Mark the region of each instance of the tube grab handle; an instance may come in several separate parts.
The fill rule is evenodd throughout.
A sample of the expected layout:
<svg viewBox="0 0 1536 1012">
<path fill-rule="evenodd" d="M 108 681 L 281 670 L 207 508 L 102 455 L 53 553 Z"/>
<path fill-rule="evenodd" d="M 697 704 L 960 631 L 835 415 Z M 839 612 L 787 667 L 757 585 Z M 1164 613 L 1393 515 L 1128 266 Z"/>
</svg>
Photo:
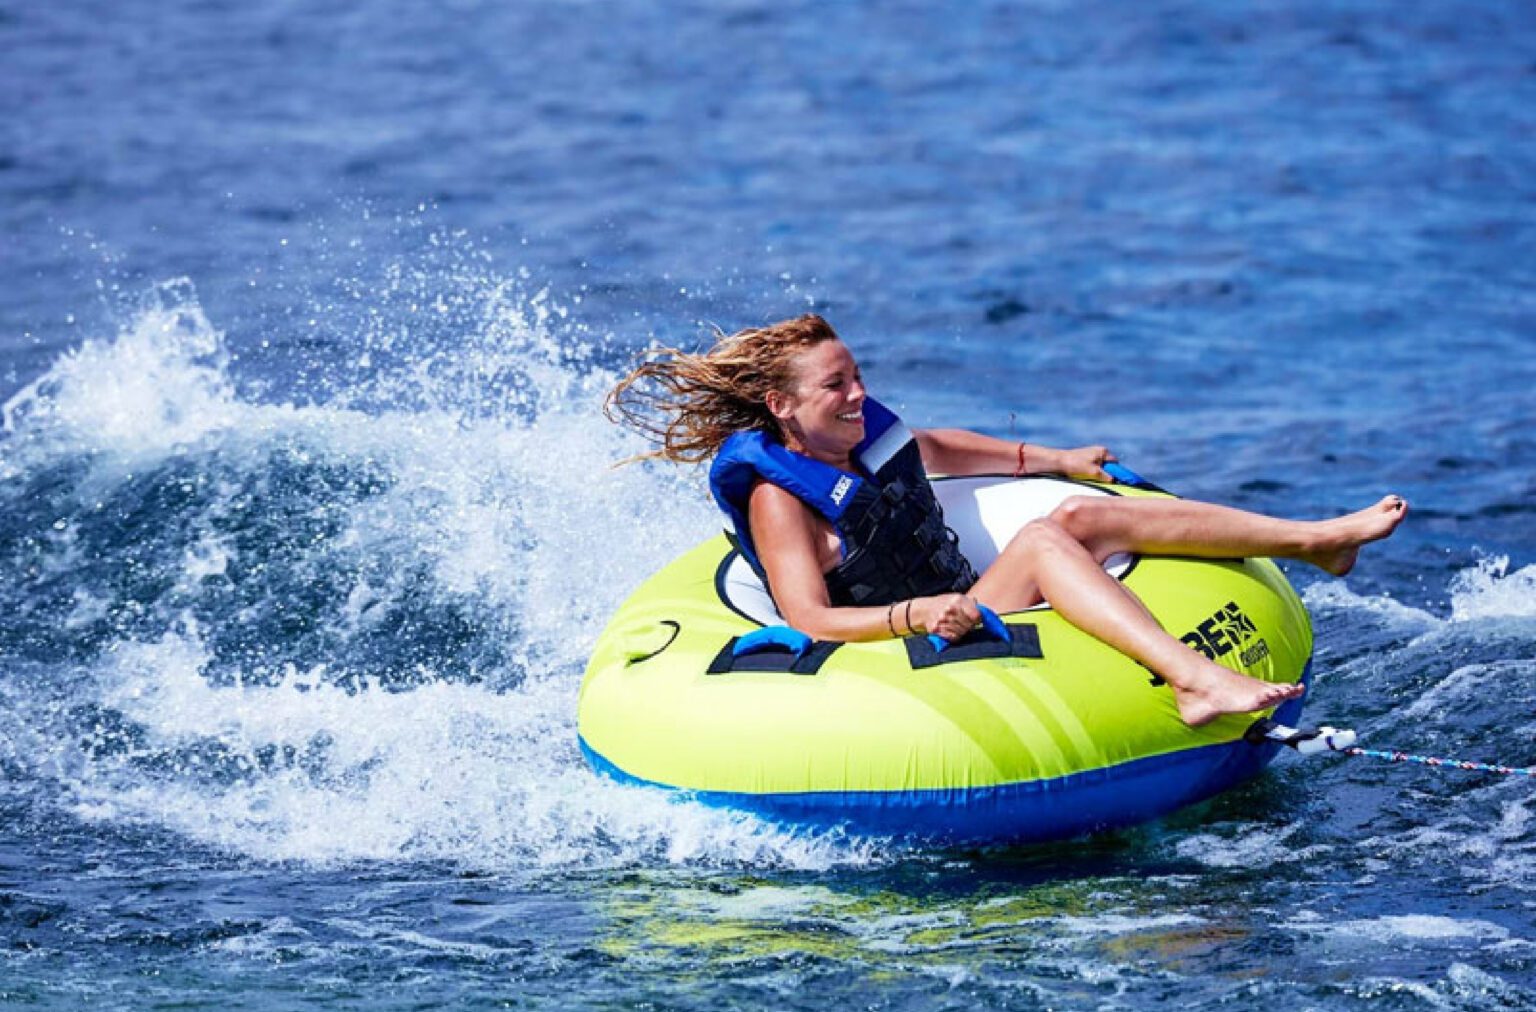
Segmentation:
<svg viewBox="0 0 1536 1012">
<path fill-rule="evenodd" d="M 1101 465 L 1103 471 L 1109 475 L 1116 483 L 1133 487 L 1144 486 L 1148 484 L 1144 478 L 1119 462 L 1109 461 Z"/>
<path fill-rule="evenodd" d="M 991 609 L 983 605 L 977 605 L 981 618 L 981 630 L 999 641 L 1006 642 L 1011 641 L 1011 634 L 1007 626 L 999 616 Z M 950 646 L 952 642 L 936 634 L 929 634 L 927 638 L 936 653 L 941 653 Z"/>
<path fill-rule="evenodd" d="M 783 649 L 791 652 L 798 661 L 813 644 L 812 638 L 804 633 L 785 625 L 774 625 L 764 627 L 739 637 L 732 648 L 732 657 L 738 658 L 751 654 L 776 649 Z"/>
</svg>

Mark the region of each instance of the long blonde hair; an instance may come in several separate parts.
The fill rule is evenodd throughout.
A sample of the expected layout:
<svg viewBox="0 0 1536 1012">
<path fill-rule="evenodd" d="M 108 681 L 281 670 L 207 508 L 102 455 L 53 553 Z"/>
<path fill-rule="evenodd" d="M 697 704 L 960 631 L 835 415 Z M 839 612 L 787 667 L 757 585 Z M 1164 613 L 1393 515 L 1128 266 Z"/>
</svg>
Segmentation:
<svg viewBox="0 0 1536 1012">
<path fill-rule="evenodd" d="M 808 315 L 726 335 L 720 332 L 715 346 L 701 355 L 670 348 L 653 349 L 642 354 L 643 360 L 610 391 L 603 406 L 607 418 L 633 429 L 658 445 L 630 460 L 659 459 L 690 464 L 711 458 L 732 433 L 749 430 L 778 431 L 778 422 L 765 403 L 770 390 L 789 391 L 794 387 L 793 359 L 802 351 L 828 340 L 839 339 L 831 326 L 817 314 Z"/>
</svg>

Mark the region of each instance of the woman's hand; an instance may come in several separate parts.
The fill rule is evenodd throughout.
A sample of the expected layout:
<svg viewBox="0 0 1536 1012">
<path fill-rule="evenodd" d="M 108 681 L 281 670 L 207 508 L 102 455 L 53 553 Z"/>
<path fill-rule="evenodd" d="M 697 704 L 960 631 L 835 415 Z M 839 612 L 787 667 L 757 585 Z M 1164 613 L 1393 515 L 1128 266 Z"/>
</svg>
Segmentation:
<svg viewBox="0 0 1536 1012">
<path fill-rule="evenodd" d="M 917 598 L 912 601 L 911 620 L 914 632 L 937 634 L 947 640 L 953 641 L 963 636 L 979 625 L 981 620 L 980 612 L 975 601 L 964 594 L 953 593 L 936 596 Z"/>
<path fill-rule="evenodd" d="M 1108 481 L 1110 476 L 1103 470 L 1103 463 L 1117 461 L 1117 457 L 1104 446 L 1088 446 L 1057 451 L 1056 470 L 1071 477 L 1089 478 Z"/>
</svg>

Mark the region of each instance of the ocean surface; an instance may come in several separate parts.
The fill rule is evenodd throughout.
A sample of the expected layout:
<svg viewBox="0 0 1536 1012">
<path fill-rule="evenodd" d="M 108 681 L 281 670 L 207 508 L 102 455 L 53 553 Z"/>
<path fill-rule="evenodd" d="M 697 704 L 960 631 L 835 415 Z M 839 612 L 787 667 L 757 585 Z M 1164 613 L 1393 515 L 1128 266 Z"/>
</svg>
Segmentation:
<svg viewBox="0 0 1536 1012">
<path fill-rule="evenodd" d="M 609 466 L 639 446 L 600 417 L 601 397 L 635 351 L 814 310 L 827 315 L 860 356 L 874 392 L 918 424 L 954 424 L 1060 446 L 1105 442 L 1136 470 L 1183 494 L 1291 516 L 1333 516 L 1395 491 L 1413 503 L 1407 524 L 1339 582 L 1292 567 L 1319 636 L 1308 720 L 1355 728 L 1369 747 L 1536 765 L 1536 14 L 1530 2 L 1380 4 L 1361 0 L 888 3 L 163 0 L 0 0 L 0 1008 L 28 1009 L 1126 1009 L 1471 1010 L 1536 1008 L 1536 807 L 1533 780 L 1349 758 L 1282 756 L 1258 781 L 1155 824 L 1059 846 L 963 850 L 799 830 L 596 779 L 579 757 L 573 709 L 585 658 L 606 617 L 647 574 L 718 527 L 695 470 Z"/>
</svg>

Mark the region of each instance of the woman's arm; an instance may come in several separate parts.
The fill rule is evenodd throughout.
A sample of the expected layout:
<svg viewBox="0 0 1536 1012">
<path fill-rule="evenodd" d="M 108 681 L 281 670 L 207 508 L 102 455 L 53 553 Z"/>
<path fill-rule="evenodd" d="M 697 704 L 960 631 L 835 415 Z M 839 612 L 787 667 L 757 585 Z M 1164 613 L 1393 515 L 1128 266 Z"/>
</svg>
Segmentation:
<svg viewBox="0 0 1536 1012">
<path fill-rule="evenodd" d="M 932 473 L 953 475 L 1058 473 L 1071 476 L 1109 480 L 1101 464 L 1118 459 L 1103 446 L 1091 446 L 1065 450 L 999 439 L 962 429 L 914 430 L 926 471 Z"/>
<path fill-rule="evenodd" d="M 826 535 L 814 513 L 791 493 L 768 482 L 759 481 L 749 497 L 748 511 L 753 541 L 768 578 L 770 593 L 787 624 L 817 639 L 851 642 L 885 639 L 917 632 L 935 632 L 951 640 L 965 634 L 980 620 L 974 601 L 961 594 L 950 594 L 899 601 L 890 606 L 840 607 L 831 605 L 817 542 Z"/>
</svg>

